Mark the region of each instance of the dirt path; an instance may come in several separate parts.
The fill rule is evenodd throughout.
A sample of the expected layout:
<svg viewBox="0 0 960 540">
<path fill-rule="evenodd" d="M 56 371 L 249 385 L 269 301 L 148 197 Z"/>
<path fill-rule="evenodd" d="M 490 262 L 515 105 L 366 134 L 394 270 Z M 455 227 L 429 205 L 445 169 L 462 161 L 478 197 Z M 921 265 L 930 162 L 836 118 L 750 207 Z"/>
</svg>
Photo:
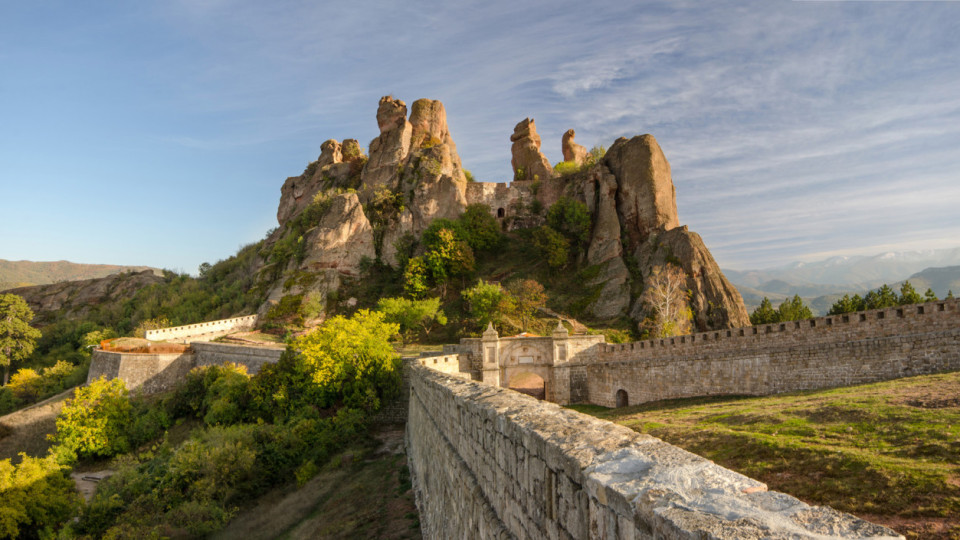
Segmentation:
<svg viewBox="0 0 960 540">
<path fill-rule="evenodd" d="M 0 417 L 0 459 L 12 459 L 14 463 L 20 462 L 19 453 L 24 452 L 31 456 L 38 457 L 45 455 L 50 446 L 50 442 L 46 436 L 55 432 L 56 428 L 55 420 L 61 409 L 65 400 L 73 396 L 73 388 L 43 401 L 7 415 Z"/>
</svg>

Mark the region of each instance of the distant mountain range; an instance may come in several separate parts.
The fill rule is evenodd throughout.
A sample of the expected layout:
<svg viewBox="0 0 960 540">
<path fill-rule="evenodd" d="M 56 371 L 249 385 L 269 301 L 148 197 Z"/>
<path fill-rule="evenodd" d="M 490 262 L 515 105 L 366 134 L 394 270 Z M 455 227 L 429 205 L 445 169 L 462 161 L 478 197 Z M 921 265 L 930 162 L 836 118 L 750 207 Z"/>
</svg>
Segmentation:
<svg viewBox="0 0 960 540">
<path fill-rule="evenodd" d="M 163 275 L 161 270 L 146 266 L 129 266 L 98 264 L 83 264 L 66 261 L 41 262 L 27 261 L 11 261 L 0 259 L 0 291 L 24 286 L 39 285 L 68 281 L 91 279 L 104 277 L 123 272 L 140 272 L 144 270 L 152 270 L 159 275 Z"/>
<path fill-rule="evenodd" d="M 749 312 L 754 310 L 765 296 L 771 299 L 775 306 L 785 298 L 799 294 L 816 313 L 825 314 L 833 303 L 844 294 L 861 294 L 886 284 L 899 289 L 904 280 L 908 280 L 922 294 L 929 286 L 941 299 L 951 290 L 960 296 L 960 248 L 904 252 L 891 252 L 870 256 L 833 257 L 820 261 L 807 263 L 797 262 L 780 267 L 760 270 L 723 270 L 724 275 L 739 289 Z"/>
</svg>

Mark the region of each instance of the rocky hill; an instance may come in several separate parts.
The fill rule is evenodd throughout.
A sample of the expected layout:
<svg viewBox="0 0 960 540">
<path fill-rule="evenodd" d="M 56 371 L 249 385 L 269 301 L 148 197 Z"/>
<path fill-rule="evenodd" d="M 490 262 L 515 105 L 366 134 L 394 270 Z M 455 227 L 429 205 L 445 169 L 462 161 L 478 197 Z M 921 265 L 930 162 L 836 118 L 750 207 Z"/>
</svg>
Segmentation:
<svg viewBox="0 0 960 540">
<path fill-rule="evenodd" d="M 96 307 L 106 304 L 118 304 L 122 301 L 132 297 L 143 287 L 163 282 L 164 278 L 157 275 L 152 269 L 139 272 L 117 273 L 100 278 L 70 281 L 11 289 L 5 292 L 19 295 L 24 298 L 37 317 L 33 324 L 53 322 L 47 319 L 55 316 L 73 319 L 80 319 L 85 317 Z"/>
<path fill-rule="evenodd" d="M 145 270 L 153 270 L 160 275 L 160 270 L 144 266 L 128 266 L 97 264 L 83 264 L 64 261 L 37 262 L 33 261 L 12 261 L 0 259 L 0 291 L 12 288 L 69 281 L 99 278 L 123 272 L 141 272 Z"/>
<path fill-rule="evenodd" d="M 543 225 L 545 210 L 564 196 L 584 202 L 591 212 L 592 228 L 584 260 L 578 262 L 595 270 L 586 286 L 600 290 L 586 310 L 596 321 L 628 316 L 638 322 L 648 313 L 638 294 L 650 282 L 653 267 L 673 262 L 685 270 L 696 329 L 745 326 L 750 322 L 740 294 L 724 276 L 698 234 L 680 225 L 669 163 L 652 134 L 616 140 L 599 162 L 589 163 L 586 150 L 575 142 L 573 129 L 562 135 L 564 158 L 576 166 L 571 174 L 558 174 L 540 151 L 541 141 L 532 118 L 519 122 L 511 136 L 514 181 L 509 184 L 469 182 L 447 125 L 445 110 L 441 102 L 422 98 L 408 108 L 404 102 L 388 96 L 381 99 L 376 116 L 381 134 L 370 143 L 368 157 L 355 139 L 324 141 L 320 156 L 301 175 L 289 178 L 282 186 L 277 218 L 280 226 L 263 242 L 260 278 L 268 290 L 260 314 L 290 302 L 310 303 L 314 317 L 321 320 L 344 281 L 359 277 L 365 264 L 376 260 L 396 268 L 403 263 L 402 252 L 437 218 L 457 218 L 469 204 L 484 203 L 507 231 Z"/>
</svg>

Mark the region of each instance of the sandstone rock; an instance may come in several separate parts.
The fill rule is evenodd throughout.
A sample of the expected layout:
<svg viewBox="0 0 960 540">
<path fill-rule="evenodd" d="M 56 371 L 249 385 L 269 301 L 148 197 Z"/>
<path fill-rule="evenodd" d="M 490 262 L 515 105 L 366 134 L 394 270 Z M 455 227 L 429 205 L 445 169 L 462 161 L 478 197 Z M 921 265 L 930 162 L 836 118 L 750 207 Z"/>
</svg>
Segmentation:
<svg viewBox="0 0 960 540">
<path fill-rule="evenodd" d="M 400 100 L 395 100 L 390 96 L 386 96 L 380 99 L 377 115 L 377 120 L 380 131 L 380 135 L 371 142 L 369 159 L 363 171 L 361 180 L 364 188 L 369 189 L 374 189 L 380 186 L 384 186 L 390 189 L 397 189 L 396 185 L 398 168 L 406 158 L 409 152 L 412 133 L 412 127 L 406 118 L 406 104 Z"/>
<path fill-rule="evenodd" d="M 339 142 L 333 139 L 330 139 L 321 144 L 321 153 L 317 161 L 317 168 L 320 169 L 325 166 L 342 161 L 341 150 L 341 146 Z"/>
<path fill-rule="evenodd" d="M 586 187 L 589 196 L 588 207 L 595 215 L 592 233 L 587 253 L 587 264 L 598 264 L 622 256 L 621 229 L 617 213 L 616 196 L 618 187 L 617 180 L 606 167 L 601 166 L 593 169 Z"/>
<path fill-rule="evenodd" d="M 698 330 L 750 326 L 749 317 L 739 292 L 725 277 L 699 235 L 682 226 L 650 236 L 647 241 L 634 247 L 634 254 L 639 264 L 641 273 L 647 277 L 653 267 L 679 261 L 687 276 L 687 285 L 692 294 L 689 303 L 694 315 L 694 327 Z M 645 315 L 644 310 L 638 301 L 631 310 L 631 317 L 640 321 Z"/>
<path fill-rule="evenodd" d="M 535 124 L 533 119 L 528 118 L 516 124 L 514 132 L 510 139 L 512 143 L 512 159 L 511 163 L 514 171 L 514 180 L 530 181 L 545 180 L 553 176 L 554 172 L 547 158 L 540 152 L 541 142 L 540 136 L 537 134 Z"/>
<path fill-rule="evenodd" d="M 362 148 L 356 139 L 345 139 L 341 146 L 342 160 L 346 162 L 353 162 L 361 159 L 365 157 Z"/>
<path fill-rule="evenodd" d="M 585 163 L 587 155 L 587 149 L 584 147 L 574 142 L 575 132 L 573 129 L 569 129 L 564 134 L 562 138 L 562 150 L 564 161 L 576 163 L 578 165 L 582 165 Z"/>
<path fill-rule="evenodd" d="M 318 224 L 305 235 L 306 253 L 302 262 L 291 261 L 284 275 L 296 273 L 311 273 L 316 277 L 306 285 L 296 283 L 288 287 L 283 280 L 278 280 L 268 292 L 267 301 L 260 307 L 259 314 L 264 315 L 286 295 L 303 295 L 304 301 L 311 300 L 321 306 L 326 305 L 326 299 L 331 292 L 338 290 L 344 277 L 357 277 L 360 273 L 360 263 L 365 258 L 375 257 L 373 229 L 364 212 L 356 193 L 345 193 L 334 196 L 329 209 L 321 218 Z M 322 313 L 317 322 L 323 318 Z"/>
<path fill-rule="evenodd" d="M 631 245 L 638 245 L 644 242 L 651 232 L 660 229 L 668 230 L 679 226 L 674 188 L 671 176 L 670 166 L 656 141 L 652 135 L 642 135 L 631 139 L 619 138 L 605 155 L 604 163 L 618 180 L 617 208 L 622 227 Z"/>
</svg>

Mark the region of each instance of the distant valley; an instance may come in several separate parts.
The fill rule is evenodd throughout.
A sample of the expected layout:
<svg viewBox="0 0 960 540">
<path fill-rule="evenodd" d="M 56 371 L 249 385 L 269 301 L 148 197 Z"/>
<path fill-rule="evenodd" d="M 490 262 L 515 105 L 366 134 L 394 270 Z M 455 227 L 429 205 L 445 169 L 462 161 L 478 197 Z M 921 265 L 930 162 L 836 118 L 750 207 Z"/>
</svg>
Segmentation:
<svg viewBox="0 0 960 540">
<path fill-rule="evenodd" d="M 48 284 L 61 282 L 99 278 L 123 272 L 141 272 L 145 270 L 152 270 L 158 275 L 162 275 L 162 270 L 146 266 L 130 266 L 99 264 L 83 264 L 66 261 L 37 262 L 31 261 L 11 261 L 0 258 L 0 291 L 19 287 Z"/>
<path fill-rule="evenodd" d="M 906 279 L 922 294 L 929 287 L 941 299 L 951 290 L 956 294 L 960 293 L 960 248 L 949 249 L 906 252 L 891 252 L 870 256 L 835 257 L 811 263 L 796 262 L 781 267 L 759 270 L 722 270 L 727 277 L 740 291 L 747 309 L 752 312 L 760 303 L 763 297 L 768 297 L 776 305 L 786 298 L 799 295 L 816 314 L 825 315 L 834 302 L 845 294 L 861 294 L 886 284 L 898 290 Z"/>
</svg>

